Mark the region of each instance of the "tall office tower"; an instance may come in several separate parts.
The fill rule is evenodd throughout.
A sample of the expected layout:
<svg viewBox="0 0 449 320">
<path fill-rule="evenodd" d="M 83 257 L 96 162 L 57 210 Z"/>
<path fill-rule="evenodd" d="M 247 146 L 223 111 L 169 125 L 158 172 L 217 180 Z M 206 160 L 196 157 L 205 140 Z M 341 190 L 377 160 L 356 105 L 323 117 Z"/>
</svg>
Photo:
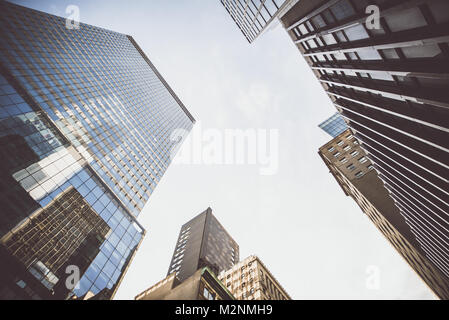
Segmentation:
<svg viewBox="0 0 449 320">
<path fill-rule="evenodd" d="M 337 1 L 301 0 L 281 18 L 285 27 L 312 68 L 337 108 L 346 119 L 365 149 L 394 200 L 426 255 L 445 275 L 449 277 L 449 97 L 448 93 L 449 87 L 449 1 L 445 0 Z M 379 8 L 379 21 L 364 12 L 376 12 Z"/>
<path fill-rule="evenodd" d="M 348 127 L 344 119 L 339 112 L 338 112 L 331 116 L 331 117 L 320 124 L 319 125 L 320 128 L 334 138 L 339 135 L 343 132 L 348 129 Z"/>
<path fill-rule="evenodd" d="M 252 255 L 235 265 L 231 268 L 220 273 L 219 278 L 230 292 L 231 292 L 237 300 L 292 300 L 288 294 L 257 256 Z"/>
<path fill-rule="evenodd" d="M 275 21 L 277 17 L 290 8 L 290 7 L 299 0 L 220 0 L 227 11 L 239 28 L 247 40 L 251 43 L 271 25 Z"/>
<path fill-rule="evenodd" d="M 170 135 L 177 129 L 191 130 L 195 121 L 136 43 L 132 37 L 81 23 L 78 29 L 67 28 L 65 19 L 0 1 L 0 152 L 1 156 L 0 189 L 0 259 L 2 263 L 0 278 L 0 299 L 24 299 L 111 298 L 116 290 L 145 233 L 136 218 L 169 165 L 172 153 L 179 141 Z M 76 281 L 79 272 L 80 282 Z"/>
<path fill-rule="evenodd" d="M 207 266 L 198 270 L 192 275 L 182 282 L 176 277 L 176 273 L 173 273 L 146 290 L 135 297 L 135 300 L 234 300 L 232 293 L 228 290 L 216 276 Z"/>
<path fill-rule="evenodd" d="M 198 270 L 204 267 L 208 267 L 216 274 L 224 270 L 231 268 L 235 263 L 239 261 L 239 246 L 228 233 L 212 213 L 212 209 L 209 208 L 182 226 L 167 275 L 174 273 L 181 282 L 188 278 Z"/>
<path fill-rule="evenodd" d="M 407 220 L 397 207 L 384 186 L 372 164 L 354 136 L 351 130 L 347 130 L 320 148 L 319 153 L 325 163 L 347 196 L 351 196 L 355 200 L 362 210 L 376 226 L 429 287 L 440 299 L 449 299 L 449 279 L 427 255 L 425 249 L 420 244 Z"/>
</svg>

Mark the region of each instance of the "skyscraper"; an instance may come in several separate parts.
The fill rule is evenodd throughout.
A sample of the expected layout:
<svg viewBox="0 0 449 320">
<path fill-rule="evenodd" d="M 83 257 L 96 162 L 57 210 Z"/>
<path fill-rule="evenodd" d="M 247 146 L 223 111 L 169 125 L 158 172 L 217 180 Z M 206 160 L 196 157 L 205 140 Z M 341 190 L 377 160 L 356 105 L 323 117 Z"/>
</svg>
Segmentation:
<svg viewBox="0 0 449 320">
<path fill-rule="evenodd" d="M 145 233 L 136 218 L 168 167 L 179 140 L 173 134 L 179 129 L 189 132 L 195 121 L 131 36 L 80 23 L 79 28 L 67 28 L 65 19 L 41 12 L 0 1 L 0 149 L 2 169 L 0 183 L 0 259 L 3 265 L 0 277 L 0 299 L 61 299 L 81 297 L 97 297 L 110 298 L 117 288 Z M 80 281 L 75 288 L 67 284 L 74 266 L 80 272 Z"/>
<path fill-rule="evenodd" d="M 289 295 L 259 258 L 256 256 L 252 255 L 238 263 L 231 268 L 220 273 L 219 278 L 230 292 L 232 292 L 234 296 L 237 300 L 291 300 Z"/>
<path fill-rule="evenodd" d="M 334 138 L 339 135 L 343 132 L 348 129 L 348 127 L 343 117 L 337 112 L 332 116 L 328 119 L 323 122 L 319 125 L 320 128 Z"/>
<path fill-rule="evenodd" d="M 429 259 L 414 234 L 412 229 L 400 212 L 387 190 L 384 186 L 372 164 L 351 131 L 347 130 L 320 148 L 319 154 L 347 196 L 351 196 L 355 200 L 362 210 L 408 263 L 436 295 L 442 299 L 449 299 L 449 279 L 438 267 L 433 261 Z"/>
<path fill-rule="evenodd" d="M 426 255 L 445 275 L 449 277 L 449 255 L 448 251 L 449 229 L 449 102 L 447 74 L 449 70 L 449 2 L 444 0 L 410 1 L 304 1 L 297 2 L 281 19 L 285 27 L 312 68 L 337 108 L 346 119 L 364 148 L 394 200 Z M 373 7 L 374 3 L 379 12 L 378 24 Z"/>
<path fill-rule="evenodd" d="M 209 208 L 182 226 L 167 275 L 174 273 L 180 281 L 183 281 L 192 275 L 198 270 L 204 267 L 208 267 L 217 275 L 222 271 L 231 268 L 235 263 L 239 261 L 239 246 L 228 233 L 212 213 L 212 209 Z"/>
<path fill-rule="evenodd" d="M 275 21 L 277 16 L 288 8 L 292 0 L 224 0 L 220 0 L 223 5 L 250 44 L 254 40 L 269 27 L 271 23 Z M 293 0 L 295 2 L 299 0 Z"/>
<path fill-rule="evenodd" d="M 447 76 L 449 69 L 449 2 L 445 0 L 424 0 L 418 1 L 396 0 L 392 1 L 380 0 L 302 0 L 296 2 L 287 10 L 277 15 L 337 108 L 354 132 L 400 211 L 425 254 L 445 275 L 449 277 L 449 217 L 449 101 Z"/>
</svg>

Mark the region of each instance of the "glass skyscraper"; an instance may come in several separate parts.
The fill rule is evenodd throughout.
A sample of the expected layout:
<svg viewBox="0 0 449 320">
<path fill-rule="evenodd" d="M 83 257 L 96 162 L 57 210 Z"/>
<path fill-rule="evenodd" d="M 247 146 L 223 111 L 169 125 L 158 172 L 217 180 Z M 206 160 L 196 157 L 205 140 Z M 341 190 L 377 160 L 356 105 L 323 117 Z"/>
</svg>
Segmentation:
<svg viewBox="0 0 449 320">
<path fill-rule="evenodd" d="M 320 124 L 319 125 L 320 128 L 334 138 L 341 134 L 343 132 L 348 129 L 348 127 L 343 117 L 337 112 L 332 116 L 328 119 Z"/>
<path fill-rule="evenodd" d="M 301 0 L 281 18 L 282 23 L 336 107 L 354 132 L 401 213 L 409 225 L 417 241 L 431 263 L 445 275 L 447 284 L 449 280 L 449 254 L 448 250 L 449 230 L 449 83 L 447 75 L 449 68 L 449 0 L 406 1 L 366 0 L 355 1 Z M 374 17 L 366 13 L 370 5 L 377 5 L 379 12 L 378 25 L 369 20 Z M 449 297 L 449 289 L 446 285 L 446 298 Z"/>
<path fill-rule="evenodd" d="M 77 29 L 67 29 L 65 19 L 5 2 L 0 1 L 0 162 L 0 259 L 3 263 L 0 278 L 0 299 L 28 299 L 111 298 L 145 233 L 144 229 L 136 219 L 171 162 L 171 156 L 181 139 L 172 135 L 180 129 L 189 133 L 195 121 L 191 115 L 136 43 L 130 36 L 84 24 Z M 74 288 L 72 278 L 74 265 L 80 272 L 80 280 Z"/>
<path fill-rule="evenodd" d="M 260 34 L 264 32 L 271 23 L 276 19 L 278 15 L 289 8 L 299 0 L 221 0 L 222 5 L 223 5 L 235 22 L 246 38 L 250 43 L 256 39 Z"/>
</svg>

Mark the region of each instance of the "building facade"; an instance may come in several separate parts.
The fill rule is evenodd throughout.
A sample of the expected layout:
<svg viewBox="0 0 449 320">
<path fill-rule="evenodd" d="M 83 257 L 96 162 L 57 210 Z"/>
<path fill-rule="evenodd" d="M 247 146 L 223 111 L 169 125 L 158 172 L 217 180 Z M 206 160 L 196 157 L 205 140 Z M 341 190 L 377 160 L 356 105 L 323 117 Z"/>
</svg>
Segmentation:
<svg viewBox="0 0 449 320">
<path fill-rule="evenodd" d="M 319 153 L 324 162 L 347 196 L 351 196 L 363 211 L 382 233 L 398 252 L 437 296 L 442 299 L 449 299 L 449 279 L 432 260 L 427 257 L 426 252 L 415 235 L 412 228 L 403 216 L 380 179 L 373 165 L 353 134 L 349 129 L 320 148 Z"/>
<path fill-rule="evenodd" d="M 212 209 L 209 208 L 182 226 L 175 249 L 167 275 L 174 273 L 179 280 L 183 281 L 188 278 L 201 268 L 207 267 L 216 274 L 233 266 L 239 259 L 239 246 L 220 223 L 212 213 Z"/>
<path fill-rule="evenodd" d="M 232 293 L 237 300 L 291 300 L 291 298 L 268 269 L 257 256 L 252 255 L 238 263 L 231 268 L 220 273 L 219 278 L 230 292 Z"/>
<path fill-rule="evenodd" d="M 337 108 L 353 130 L 376 169 L 426 255 L 445 275 L 449 277 L 449 216 L 449 97 L 448 93 L 449 51 L 449 2 L 444 0 L 392 1 L 377 0 L 373 1 L 319 1 L 302 0 L 291 8 L 281 19 L 284 26 L 313 70 Z M 376 9 L 379 14 L 376 22 Z"/>
<path fill-rule="evenodd" d="M 320 128 L 334 138 L 341 134 L 343 132 L 348 129 L 348 127 L 344 119 L 341 115 L 341 114 L 337 112 L 332 116 L 328 119 L 324 121 L 320 124 L 319 125 Z"/>
<path fill-rule="evenodd" d="M 177 278 L 175 272 L 164 279 L 135 297 L 135 300 L 234 300 L 233 296 L 210 269 L 205 267 L 198 270 L 192 275 L 182 282 Z"/>
<path fill-rule="evenodd" d="M 104 298 L 111 298 L 117 288 L 145 233 L 136 218 L 166 170 L 181 139 L 171 136 L 176 129 L 191 130 L 195 120 L 148 59 L 131 36 L 84 24 L 75 29 L 67 27 L 65 19 L 5 2 L 0 0 L 0 146 L 2 169 L 0 175 L 0 258 L 8 271 L 0 274 L 0 299 L 62 299 L 100 295 Z M 80 281 L 73 287 L 65 284 L 69 269 L 74 266 L 80 271 Z"/>
</svg>

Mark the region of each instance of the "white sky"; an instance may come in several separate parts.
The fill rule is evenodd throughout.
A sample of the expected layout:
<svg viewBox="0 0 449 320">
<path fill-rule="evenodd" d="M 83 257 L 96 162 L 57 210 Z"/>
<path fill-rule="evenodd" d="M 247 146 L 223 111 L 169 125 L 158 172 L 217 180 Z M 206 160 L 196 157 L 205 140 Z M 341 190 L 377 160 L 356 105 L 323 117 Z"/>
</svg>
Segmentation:
<svg viewBox="0 0 449 320">
<path fill-rule="evenodd" d="M 279 26 L 249 45 L 218 0 L 168 0 L 127 1 L 25 0 L 17 3 L 64 17 L 66 5 L 75 4 L 80 7 L 81 21 L 123 33 L 132 35 L 200 124 L 203 129 L 278 129 L 280 134 L 280 161 L 278 175 L 260 176 L 257 166 L 231 166 L 171 165 L 138 220 L 147 230 L 147 234 L 118 291 L 115 299 L 130 299 L 165 277 L 181 225 L 210 206 L 216 216 L 239 244 L 241 258 L 256 253 L 294 299 L 435 299 L 431 292 L 350 198 L 346 197 L 318 155 L 318 148 L 331 139 L 316 126 L 336 111 L 329 99 L 283 28 Z M 380 290 L 369 290 L 366 285 L 368 266 L 377 266 L 380 271 Z"/>
</svg>

